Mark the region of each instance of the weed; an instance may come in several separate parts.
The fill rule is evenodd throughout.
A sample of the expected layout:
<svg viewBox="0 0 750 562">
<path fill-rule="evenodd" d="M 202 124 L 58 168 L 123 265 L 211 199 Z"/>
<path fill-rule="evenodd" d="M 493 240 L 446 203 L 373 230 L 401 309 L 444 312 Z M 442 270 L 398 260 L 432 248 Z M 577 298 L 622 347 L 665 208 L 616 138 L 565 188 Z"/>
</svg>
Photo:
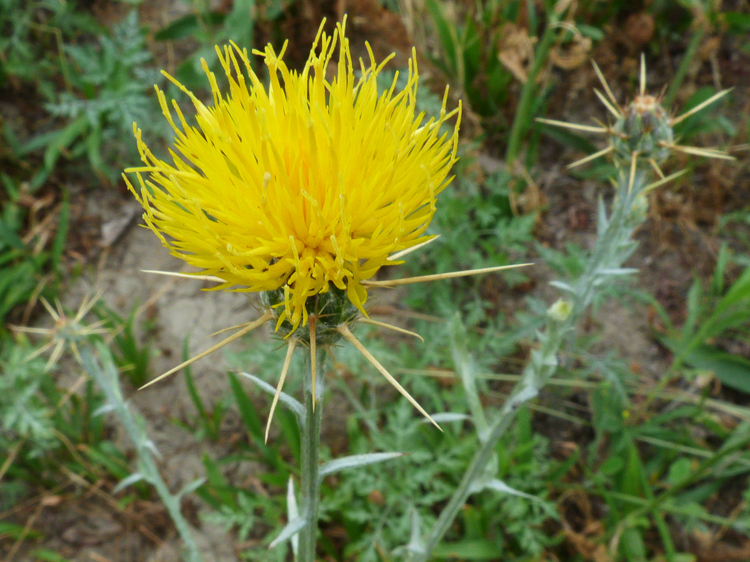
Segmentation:
<svg viewBox="0 0 750 562">
<path fill-rule="evenodd" d="M 750 268 L 746 268 L 725 291 L 726 269 L 731 260 L 730 252 L 726 245 L 721 248 L 708 292 L 699 278 L 695 278 L 688 292 L 686 303 L 686 318 L 679 331 L 674 325 L 665 310 L 654 300 L 652 302 L 666 326 L 666 334 L 659 339 L 675 354 L 670 372 L 674 372 L 684 363 L 696 368 L 701 372 L 712 372 L 724 385 L 750 394 L 750 361 L 745 357 L 730 353 L 711 344 L 717 340 L 733 333 L 738 338 L 746 337 L 750 328 Z"/>
<path fill-rule="evenodd" d="M 165 134 L 166 128 L 156 128 L 160 121 L 151 118 L 159 109 L 150 93 L 152 84 L 161 82 L 159 72 L 144 65 L 152 58 L 145 44 L 145 34 L 138 22 L 137 14 L 134 10 L 121 22 L 113 27 L 111 35 L 100 35 L 96 49 L 81 45 L 64 45 L 64 51 L 77 71 L 71 78 L 72 91 L 62 92 L 54 102 L 46 104 L 46 109 L 53 115 L 65 118 L 70 121 L 64 127 L 31 140 L 20 152 L 28 152 L 31 147 L 45 146 L 44 165 L 32 182 L 32 188 L 40 184 L 52 170 L 59 156 L 65 152 L 72 158 L 85 155 L 92 169 L 106 183 L 112 183 L 120 173 L 109 164 L 122 161 L 134 153 L 123 151 L 122 136 L 131 132 L 134 121 L 146 124 L 147 132 Z"/>
<path fill-rule="evenodd" d="M 18 306 L 27 303 L 41 295 L 49 297 L 53 294 L 68 228 L 69 214 L 69 204 L 66 197 L 57 209 L 57 228 L 49 245 L 50 232 L 39 229 L 35 232 L 26 233 L 28 216 L 26 210 L 20 203 L 22 193 L 15 181 L 5 175 L 4 181 L 7 197 L 3 202 L 2 211 L 0 215 L 0 291 L 0 323 Z M 4 322 L 0 327 L 0 337 L 4 332 Z"/>
<path fill-rule="evenodd" d="M 100 303 L 95 310 L 100 319 L 105 320 L 108 327 L 113 335 L 113 352 L 114 358 L 120 372 L 124 373 L 133 387 L 138 388 L 147 382 L 150 374 L 149 366 L 152 355 L 152 348 L 147 344 L 141 344 L 142 336 L 137 335 L 135 324 L 137 308 L 133 308 L 127 318 L 123 319 L 117 313 Z M 144 328 L 145 334 L 153 333 L 153 327 L 147 321 Z"/>
<path fill-rule="evenodd" d="M 205 73 L 203 72 L 201 60 L 205 60 L 209 68 L 215 71 L 220 69 L 214 46 L 232 41 L 244 48 L 253 49 L 254 27 L 260 21 L 274 21 L 281 17 L 282 13 L 291 2 L 287 0 L 270 0 L 257 3 L 251 0 L 239 0 L 232 3 L 230 11 L 212 10 L 207 3 L 194 3 L 195 11 L 177 19 L 155 33 L 155 39 L 159 41 L 172 41 L 191 38 L 198 42 L 200 46 L 185 60 L 180 64 L 175 73 L 175 78 L 189 89 L 201 91 L 205 86 Z"/>
</svg>

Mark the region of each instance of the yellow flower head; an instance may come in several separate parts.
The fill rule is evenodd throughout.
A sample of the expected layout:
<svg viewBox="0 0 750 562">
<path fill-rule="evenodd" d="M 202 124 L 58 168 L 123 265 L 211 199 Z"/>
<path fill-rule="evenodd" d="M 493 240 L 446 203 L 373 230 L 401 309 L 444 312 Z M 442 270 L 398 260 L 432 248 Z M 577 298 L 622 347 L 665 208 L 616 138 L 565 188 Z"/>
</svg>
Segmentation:
<svg viewBox="0 0 750 562">
<path fill-rule="evenodd" d="M 458 123 L 451 134 L 440 134 L 440 125 L 454 113 L 446 113 L 444 101 L 439 119 L 426 121 L 415 109 L 418 78 L 415 52 L 409 62 L 408 84 L 402 92 L 395 92 L 396 78 L 388 90 L 378 93 L 376 79 L 387 60 L 377 65 L 368 44 L 369 64 L 360 61 L 361 77 L 356 77 L 343 22 L 330 37 L 320 29 L 302 73 L 290 70 L 270 46 L 252 53 L 262 56 L 271 80 L 267 89 L 252 69 L 247 51 L 234 45 L 216 49 L 229 84 L 229 93 L 221 93 L 215 75 L 202 63 L 212 89 L 214 103 L 208 107 L 167 74 L 193 101 L 197 126 L 189 125 L 175 101 L 171 103 L 180 123 L 176 123 L 163 92 L 157 90 L 163 112 L 177 135 L 170 163 L 156 158 L 142 141 L 140 129 L 134 128 L 144 166 L 127 170 L 138 174 L 140 190 L 127 183 L 145 210 L 144 219 L 172 254 L 225 282 L 215 288 L 248 291 L 284 290 L 285 299 L 277 322 L 290 321 L 294 329 L 308 321 L 306 303 L 309 297 L 328 291 L 330 284 L 345 291 L 352 304 L 362 311 L 368 294 L 361 281 L 370 279 L 381 266 L 397 264 L 389 255 L 428 240 L 424 233 L 434 213 L 436 195 L 445 187 L 456 156 Z M 325 74 L 338 43 L 338 61 L 332 81 Z"/>
</svg>

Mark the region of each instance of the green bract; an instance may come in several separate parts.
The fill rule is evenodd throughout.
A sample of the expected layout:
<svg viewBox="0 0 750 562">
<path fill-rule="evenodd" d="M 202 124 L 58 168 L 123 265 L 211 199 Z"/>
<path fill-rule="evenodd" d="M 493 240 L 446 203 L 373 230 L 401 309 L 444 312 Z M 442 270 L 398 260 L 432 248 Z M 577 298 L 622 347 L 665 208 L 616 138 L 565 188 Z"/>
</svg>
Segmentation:
<svg viewBox="0 0 750 562">
<path fill-rule="evenodd" d="M 666 160 L 670 153 L 669 147 L 673 144 L 673 132 L 668 115 L 655 96 L 645 95 L 638 95 L 625 109 L 622 116 L 617 121 L 612 128 L 611 141 L 615 151 L 615 159 L 621 164 L 630 165 L 634 152 L 645 160 L 651 159 L 658 164 Z"/>
<path fill-rule="evenodd" d="M 346 291 L 330 286 L 327 292 L 317 294 L 308 298 L 307 303 L 308 316 L 315 319 L 315 331 L 317 345 L 322 346 L 329 345 L 337 342 L 342 336 L 338 329 L 341 324 L 351 324 L 362 314 L 352 303 L 349 299 Z M 298 327 L 295 331 L 293 325 L 287 317 L 278 322 L 284 309 L 285 298 L 284 289 L 280 288 L 276 290 L 263 292 L 261 297 L 263 304 L 271 308 L 274 312 L 277 323 L 276 333 L 285 338 L 292 334 L 302 343 L 308 346 L 310 345 L 310 324 Z"/>
</svg>

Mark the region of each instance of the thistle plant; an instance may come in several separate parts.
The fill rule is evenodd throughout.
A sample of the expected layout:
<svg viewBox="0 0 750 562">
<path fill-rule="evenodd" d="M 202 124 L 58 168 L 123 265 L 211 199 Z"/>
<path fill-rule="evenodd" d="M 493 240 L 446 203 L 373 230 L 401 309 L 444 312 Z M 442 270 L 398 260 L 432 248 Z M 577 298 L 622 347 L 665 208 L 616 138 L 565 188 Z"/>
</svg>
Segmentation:
<svg viewBox="0 0 750 562">
<path fill-rule="evenodd" d="M 410 542 L 412 561 L 426 562 L 435 548 L 440 543 L 470 495 L 485 490 L 515 491 L 502 488 L 494 477 L 497 467 L 496 451 L 498 442 L 510 426 L 520 406 L 535 397 L 554 375 L 558 366 L 558 354 L 573 334 L 578 321 L 592 303 L 596 294 L 623 276 L 638 272 L 622 266 L 638 245 L 632 238 L 633 231 L 646 219 L 648 207 L 647 193 L 679 176 L 681 171 L 665 177 L 660 167 L 674 151 L 714 158 L 733 159 L 719 150 L 676 145 L 673 126 L 726 95 L 729 91 L 722 91 L 679 117 L 670 118 L 659 98 L 646 94 L 646 65 L 642 57 L 639 94 L 624 108 L 616 100 L 598 67 L 593 65 L 607 95 L 595 90 L 598 97 L 615 119 L 614 124 L 591 126 L 544 119 L 539 121 L 557 126 L 607 135 L 608 147 L 569 165 L 569 169 L 608 154 L 616 164 L 615 193 L 609 214 L 600 197 L 597 218 L 597 238 L 590 251 L 584 272 L 573 282 L 552 281 L 552 285 L 562 291 L 563 296 L 548 308 L 545 328 L 538 333 L 538 342 L 519 381 L 494 419 L 477 428 L 481 445 L 475 454 L 459 485 L 426 537 Z M 471 388 L 466 388 L 473 409 L 482 408 L 478 397 L 472 401 Z"/>
<path fill-rule="evenodd" d="M 102 337 L 109 334 L 103 320 L 88 324 L 85 319 L 87 315 L 97 303 L 101 295 L 97 294 L 92 297 L 85 297 L 74 315 L 68 314 L 58 300 L 53 308 L 44 298 L 42 303 L 54 321 L 53 328 L 12 327 L 16 332 L 45 336 L 48 342 L 25 358 L 23 362 L 29 362 L 51 349 L 51 354 L 44 368 L 45 373 L 54 367 L 68 348 L 76 361 L 98 386 L 106 398 L 106 404 L 94 412 L 93 416 L 114 413 L 135 446 L 137 468 L 135 472 L 120 482 L 113 493 L 143 480 L 153 486 L 171 517 L 183 542 L 187 562 L 201 562 L 202 558 L 189 526 L 181 511 L 180 504 L 182 498 L 193 491 L 203 483 L 203 479 L 194 481 L 175 494 L 171 492 L 161 475 L 156 460 L 160 456 L 153 441 L 148 437 L 145 421 L 126 400 L 119 385 L 119 374 L 112 355 Z M 76 384 L 68 392 L 75 392 Z M 79 383 L 86 379 L 82 376 Z"/>
<path fill-rule="evenodd" d="M 368 289 L 497 271 L 510 266 L 385 281 L 373 279 L 381 267 L 401 264 L 401 258 L 435 238 L 424 234 L 435 212 L 437 197 L 450 181 L 450 169 L 456 161 L 461 106 L 448 112 L 446 90 L 439 118 L 427 120 L 415 110 L 419 75 L 414 51 L 410 60 L 406 88 L 396 93 L 396 75 L 389 90 L 378 92 L 377 78 L 390 57 L 377 64 L 368 44 L 369 62 L 359 61 L 361 76 L 357 79 L 343 20 L 331 37 L 320 28 L 302 72 L 289 69 L 282 59 L 286 44 L 278 55 L 270 45 L 263 51 L 253 51 L 266 65 L 271 82 L 267 88 L 254 72 L 248 52 L 233 44 L 216 51 L 230 88 L 226 95 L 220 89 L 215 75 L 202 63 L 213 93 L 213 104 L 208 107 L 172 77 L 164 75 L 192 99 L 197 127 L 188 123 L 176 102 L 169 103 L 156 88 L 164 115 L 177 134 L 171 164 L 153 155 L 133 125 L 144 166 L 125 170 L 136 174 L 138 188 L 125 181 L 144 209 L 144 222 L 173 254 L 200 270 L 186 275 L 218 283 L 213 289 L 260 293 L 261 317 L 234 328 L 234 334 L 150 382 L 158 381 L 270 321 L 276 335 L 286 343 L 286 356 L 268 419 L 266 439 L 276 404 L 280 401 L 296 413 L 301 435 L 301 501 L 299 510 L 292 483 L 288 497 L 289 523 L 271 545 L 291 539 L 298 562 L 313 562 L 315 554 L 319 489 L 323 477 L 336 471 L 394 458 L 398 453 L 357 455 L 318 466 L 322 414 L 324 361 L 332 346 L 347 340 L 421 413 L 437 427 L 433 419 L 354 335 L 357 323 L 368 323 L 402 332 L 406 331 L 368 318 L 366 307 Z M 303 384 L 304 404 L 281 392 L 296 348 L 304 349 L 309 358 Z M 338 47 L 338 63 L 334 79 L 326 80 L 326 70 Z M 452 133 L 441 133 L 441 125 L 456 118 Z"/>
</svg>

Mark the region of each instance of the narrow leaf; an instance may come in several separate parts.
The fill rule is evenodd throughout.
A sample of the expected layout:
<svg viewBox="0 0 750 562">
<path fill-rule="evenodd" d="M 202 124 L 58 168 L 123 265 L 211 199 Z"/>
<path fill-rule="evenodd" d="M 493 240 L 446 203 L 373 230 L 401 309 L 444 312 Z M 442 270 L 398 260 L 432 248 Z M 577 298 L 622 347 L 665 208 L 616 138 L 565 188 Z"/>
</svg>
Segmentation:
<svg viewBox="0 0 750 562">
<path fill-rule="evenodd" d="M 484 488 L 528 499 L 535 500 L 539 500 L 539 498 L 535 496 L 522 492 L 511 487 L 506 484 L 502 481 L 498 479 L 492 479 L 485 484 Z"/>
<path fill-rule="evenodd" d="M 417 510 L 413 507 L 411 515 L 411 535 L 409 543 L 406 546 L 406 550 L 416 554 L 426 554 L 426 547 L 422 538 L 421 525 L 421 519 Z"/>
<path fill-rule="evenodd" d="M 450 412 L 444 412 L 442 413 L 435 414 L 431 417 L 438 423 L 443 422 L 449 422 L 470 420 L 471 418 L 469 415 L 465 414 Z M 423 419 L 421 423 L 430 423 L 429 420 Z"/>
<path fill-rule="evenodd" d="M 305 413 L 303 405 L 298 401 L 282 391 L 279 396 L 279 401 L 289 408 L 297 417 L 303 424 Z M 276 395 L 276 388 L 257 377 L 249 373 L 241 372 L 241 375 L 251 380 L 263 390 L 272 396 Z"/>
<path fill-rule="evenodd" d="M 287 495 L 287 512 L 288 520 L 292 521 L 300 517 L 294 487 L 293 477 L 291 475 L 288 482 Z M 294 558 L 296 561 L 298 554 L 298 546 L 299 540 L 297 534 L 291 538 L 291 541 Z"/>
<path fill-rule="evenodd" d="M 263 435 L 262 424 L 255 407 L 245 392 L 237 376 L 233 373 L 229 371 L 228 375 L 230 384 L 240 415 L 247 430 L 256 442 L 263 443 Z"/>
<path fill-rule="evenodd" d="M 285 541 L 290 539 L 306 526 L 307 520 L 302 517 L 297 517 L 288 523 L 277 537 L 269 544 L 269 549 L 271 549 Z"/>
<path fill-rule="evenodd" d="M 600 237 L 603 234 L 607 227 L 609 223 L 607 216 L 606 208 L 603 199 L 599 196 L 597 207 L 597 232 Z"/>
<path fill-rule="evenodd" d="M 113 411 L 115 410 L 115 406 L 111 404 L 108 403 L 101 406 L 95 410 L 94 411 L 91 415 L 94 417 L 100 416 Z"/>
<path fill-rule="evenodd" d="M 345 469 L 358 467 L 376 463 L 400 457 L 405 453 L 395 452 L 389 452 L 387 453 L 374 453 L 348 456 L 330 461 L 324 464 L 321 468 L 318 477 L 322 478 L 331 474 Z"/>
<path fill-rule="evenodd" d="M 202 486 L 207 480 L 206 478 L 199 478 L 186 485 L 177 493 L 177 497 L 180 498 L 192 493 Z"/>
<path fill-rule="evenodd" d="M 639 270 L 635 268 L 602 268 L 597 270 L 598 275 L 628 275 L 637 273 Z"/>
<path fill-rule="evenodd" d="M 728 353 L 707 345 L 699 345 L 686 355 L 684 362 L 699 369 L 711 371 L 724 385 L 750 395 L 750 360 L 740 356 Z"/>
<path fill-rule="evenodd" d="M 575 289 L 570 285 L 564 282 L 555 280 L 550 282 L 549 285 L 569 293 L 574 294 L 576 293 Z"/>
<path fill-rule="evenodd" d="M 478 394 L 476 382 L 476 363 L 474 357 L 469 353 L 467 343 L 467 333 L 458 313 L 450 321 L 449 329 L 451 352 L 454 366 L 461 378 L 466 396 L 466 400 L 481 440 L 484 441 L 488 428 L 485 413 Z"/>
<path fill-rule="evenodd" d="M 144 475 L 138 472 L 132 474 L 124 479 L 113 489 L 112 494 L 115 494 L 136 483 L 144 480 Z"/>
</svg>

